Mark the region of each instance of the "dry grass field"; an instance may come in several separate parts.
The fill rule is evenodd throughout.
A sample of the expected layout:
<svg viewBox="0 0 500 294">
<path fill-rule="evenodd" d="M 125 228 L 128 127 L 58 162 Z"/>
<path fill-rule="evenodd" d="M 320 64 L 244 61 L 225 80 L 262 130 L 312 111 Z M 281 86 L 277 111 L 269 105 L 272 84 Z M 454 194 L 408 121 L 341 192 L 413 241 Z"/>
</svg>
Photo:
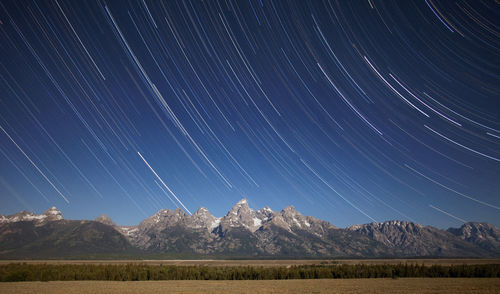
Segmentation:
<svg viewBox="0 0 500 294">
<path fill-rule="evenodd" d="M 100 293 L 120 294 L 135 293 L 396 293 L 400 294 L 409 293 L 500 293 L 500 278 L 403 278 L 399 279 L 343 279 L 303 280 L 276 280 L 254 281 L 161 281 L 117 282 L 95 281 L 51 282 L 32 282 L 0 283 L 0 293 L 6 294 L 15 293 L 50 293 L 54 294 L 63 293 L 81 294 Z"/>
<path fill-rule="evenodd" d="M 441 265 L 445 266 L 449 265 L 474 264 L 500 264 L 500 259 L 349 259 L 343 259 L 335 260 L 330 259 L 326 260 L 0 260 L 0 265 L 12 263 L 45 264 L 135 264 L 158 265 L 202 266 L 281 266 L 298 265 L 343 264 L 365 264 L 369 265 L 384 264 L 410 264 Z"/>
</svg>

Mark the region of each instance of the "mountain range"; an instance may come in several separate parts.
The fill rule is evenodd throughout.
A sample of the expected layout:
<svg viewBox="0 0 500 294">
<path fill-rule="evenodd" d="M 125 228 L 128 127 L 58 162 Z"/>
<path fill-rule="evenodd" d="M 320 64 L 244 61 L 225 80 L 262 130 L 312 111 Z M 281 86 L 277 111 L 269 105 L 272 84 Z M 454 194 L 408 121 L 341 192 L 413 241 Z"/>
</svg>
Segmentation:
<svg viewBox="0 0 500 294">
<path fill-rule="evenodd" d="M 301 214 L 291 205 L 278 212 L 266 207 L 256 211 L 250 208 L 246 199 L 241 199 L 224 217 L 215 217 L 205 208 L 200 208 L 190 216 L 180 209 L 173 210 L 161 210 L 144 220 L 138 226 L 118 226 L 108 216 L 103 215 L 93 220 L 65 220 L 59 210 L 53 207 L 39 215 L 24 211 L 8 216 L 0 215 L 0 258 L 107 258 L 178 257 L 201 258 L 205 257 L 244 258 L 377 258 L 416 257 L 491 258 L 500 257 L 500 230 L 489 223 L 468 222 L 460 227 L 443 230 L 406 221 L 390 221 L 339 228 L 325 221 Z"/>
</svg>

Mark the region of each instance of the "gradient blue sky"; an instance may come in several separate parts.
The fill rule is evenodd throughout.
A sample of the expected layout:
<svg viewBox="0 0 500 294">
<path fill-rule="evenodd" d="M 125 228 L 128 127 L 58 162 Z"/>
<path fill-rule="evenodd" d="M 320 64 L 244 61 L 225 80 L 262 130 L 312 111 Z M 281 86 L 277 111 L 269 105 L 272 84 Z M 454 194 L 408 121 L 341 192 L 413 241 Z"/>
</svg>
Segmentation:
<svg viewBox="0 0 500 294">
<path fill-rule="evenodd" d="M 159 209 L 180 207 L 193 212 L 202 205 L 220 217 L 244 196 L 253 208 L 269 205 L 275 211 L 292 204 L 300 211 L 342 227 L 358 223 L 402 219 L 440 227 L 459 226 L 464 221 L 485 221 L 500 226 L 500 108 L 498 4 L 491 1 L 262 1 L 27 1 L 9 0 L 0 2 L 0 214 L 10 214 L 26 209 L 39 213 L 56 205 L 67 219 L 91 219 L 105 212 L 120 225 L 136 224 Z"/>
</svg>

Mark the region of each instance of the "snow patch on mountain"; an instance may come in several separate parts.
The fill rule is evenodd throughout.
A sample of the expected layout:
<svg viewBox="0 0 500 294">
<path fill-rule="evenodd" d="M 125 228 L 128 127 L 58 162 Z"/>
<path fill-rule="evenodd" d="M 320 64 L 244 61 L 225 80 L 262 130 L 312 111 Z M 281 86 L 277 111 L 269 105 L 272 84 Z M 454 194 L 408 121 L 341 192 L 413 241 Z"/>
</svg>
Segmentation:
<svg viewBox="0 0 500 294">
<path fill-rule="evenodd" d="M 25 221 L 33 221 L 38 225 L 43 224 L 48 221 L 54 221 L 63 219 L 62 214 L 56 207 L 52 207 L 41 214 L 35 214 L 26 210 L 20 212 L 13 215 L 0 215 L 0 223 L 9 223 Z"/>
</svg>

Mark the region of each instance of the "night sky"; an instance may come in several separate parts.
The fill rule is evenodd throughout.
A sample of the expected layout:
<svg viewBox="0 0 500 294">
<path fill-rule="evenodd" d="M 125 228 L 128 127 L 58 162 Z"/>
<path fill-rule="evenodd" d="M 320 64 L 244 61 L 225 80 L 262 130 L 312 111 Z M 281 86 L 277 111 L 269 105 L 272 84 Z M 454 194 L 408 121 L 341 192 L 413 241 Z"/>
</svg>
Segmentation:
<svg viewBox="0 0 500 294">
<path fill-rule="evenodd" d="M 55 205 L 69 219 L 92 219 L 105 212 L 119 225 L 132 225 L 161 209 L 181 208 L 192 213 L 202 205 L 220 217 L 244 196 L 255 209 L 269 205 L 274 211 L 293 204 L 301 213 L 323 219 L 341 227 L 366 222 L 400 219 L 441 227 L 459 226 L 466 221 L 485 221 L 500 226 L 500 8 L 496 1 L 375 1 L 267 1 L 263 0 L 213 1 L 63 1 L 37 1 L 0 0 L 0 214 L 11 214 L 24 209 L 39 213 Z"/>
</svg>

